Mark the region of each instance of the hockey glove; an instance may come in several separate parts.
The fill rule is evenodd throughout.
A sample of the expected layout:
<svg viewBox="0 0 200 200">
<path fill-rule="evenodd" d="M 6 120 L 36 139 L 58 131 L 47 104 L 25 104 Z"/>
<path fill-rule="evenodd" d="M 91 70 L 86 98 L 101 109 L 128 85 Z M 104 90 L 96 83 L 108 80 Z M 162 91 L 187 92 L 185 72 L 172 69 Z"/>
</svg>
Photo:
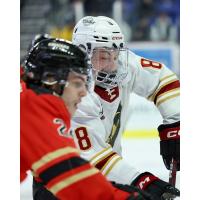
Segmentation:
<svg viewBox="0 0 200 200">
<path fill-rule="evenodd" d="M 153 200 L 151 196 L 151 195 L 146 192 L 142 190 L 137 187 L 132 186 L 128 185 L 119 184 L 114 182 L 111 182 L 113 186 L 123 191 L 130 193 L 130 195 L 127 200 Z"/>
<path fill-rule="evenodd" d="M 180 122 L 175 122 L 177 123 L 169 124 L 163 124 L 158 127 L 159 134 L 160 138 L 160 154 L 162 155 L 163 159 L 165 165 L 168 170 L 170 169 L 170 164 L 173 157 L 175 161 L 176 159 L 177 167 L 177 171 L 181 170 L 180 169 L 180 134 L 179 136 L 180 128 Z"/>
<path fill-rule="evenodd" d="M 136 186 L 141 189 L 145 191 L 151 195 L 153 199 L 154 200 L 167 200 L 172 199 L 178 196 L 180 196 L 180 191 L 176 188 L 170 184 L 164 181 L 159 179 L 159 178 L 148 172 L 147 172 L 140 174 L 132 183 L 132 185 Z"/>
<path fill-rule="evenodd" d="M 33 191 L 32 193 L 33 197 L 33 200 L 58 200 L 50 191 L 45 188 L 43 184 L 38 182 L 33 178 L 33 183 L 32 187 Z"/>
</svg>

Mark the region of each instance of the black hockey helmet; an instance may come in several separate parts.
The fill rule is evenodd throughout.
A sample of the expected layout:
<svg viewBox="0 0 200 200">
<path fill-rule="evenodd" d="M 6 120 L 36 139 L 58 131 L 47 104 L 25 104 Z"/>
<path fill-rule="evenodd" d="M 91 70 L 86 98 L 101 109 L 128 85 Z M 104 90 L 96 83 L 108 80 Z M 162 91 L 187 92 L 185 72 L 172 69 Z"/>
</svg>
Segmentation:
<svg viewBox="0 0 200 200">
<path fill-rule="evenodd" d="M 82 50 L 78 47 L 72 44 L 71 42 L 60 39 L 50 38 L 52 39 L 45 39 L 36 44 L 30 51 L 25 61 L 25 67 L 24 65 L 25 70 L 26 80 L 27 84 L 31 83 L 32 84 L 40 86 L 41 85 L 45 85 L 50 86 L 55 84 L 64 85 L 66 84 L 68 73 L 71 71 L 89 76 L 90 74 L 90 66 L 88 65 L 88 61 L 87 54 Z M 61 93 L 63 92 L 58 92 Z"/>
<path fill-rule="evenodd" d="M 33 46 L 37 43 L 45 39 L 50 39 L 51 37 L 49 34 L 45 33 L 43 34 L 39 34 L 35 35 L 35 36 L 32 41 L 32 46 Z"/>
<path fill-rule="evenodd" d="M 37 43 L 42 41 L 43 40 L 52 38 L 49 34 L 45 33 L 43 34 L 36 34 L 32 40 L 31 43 L 28 48 L 28 51 L 30 51 L 33 46 L 37 44 Z"/>
<path fill-rule="evenodd" d="M 31 49 L 31 48 L 35 47 L 33 46 L 35 45 L 39 42 L 45 39 L 48 39 L 52 38 L 49 34 L 45 33 L 43 34 L 36 34 L 33 39 L 32 38 L 30 45 L 29 43 L 27 50 L 27 54 Z M 24 64 L 26 57 L 27 56 L 23 56 L 20 60 L 21 66 L 23 69 L 24 65 Z"/>
</svg>

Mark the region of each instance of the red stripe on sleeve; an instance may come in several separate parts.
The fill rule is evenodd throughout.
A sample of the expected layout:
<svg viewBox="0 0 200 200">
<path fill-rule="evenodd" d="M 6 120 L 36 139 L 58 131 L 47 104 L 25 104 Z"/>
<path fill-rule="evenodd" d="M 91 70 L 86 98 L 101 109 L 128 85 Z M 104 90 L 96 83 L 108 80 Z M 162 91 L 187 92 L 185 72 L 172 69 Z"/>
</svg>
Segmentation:
<svg viewBox="0 0 200 200">
<path fill-rule="evenodd" d="M 173 89 L 179 88 L 180 87 L 180 83 L 179 80 L 177 80 L 173 82 L 169 84 L 168 84 L 160 89 L 160 90 L 156 95 L 154 101 L 155 105 L 156 104 L 157 98 L 158 96 L 164 93 Z"/>
<path fill-rule="evenodd" d="M 117 153 L 114 152 L 107 157 L 96 164 L 95 167 L 99 169 L 100 171 L 102 168 L 111 157 Z"/>
</svg>

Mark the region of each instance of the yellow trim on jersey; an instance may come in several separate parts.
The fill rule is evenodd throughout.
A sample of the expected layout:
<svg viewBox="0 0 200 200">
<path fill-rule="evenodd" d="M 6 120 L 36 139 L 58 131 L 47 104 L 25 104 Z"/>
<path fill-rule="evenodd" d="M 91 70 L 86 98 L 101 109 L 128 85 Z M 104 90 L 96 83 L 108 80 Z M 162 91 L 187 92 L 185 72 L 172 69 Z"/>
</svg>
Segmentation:
<svg viewBox="0 0 200 200">
<path fill-rule="evenodd" d="M 79 181 L 95 174 L 99 173 L 99 170 L 95 168 L 91 168 L 91 169 L 86 170 L 82 172 L 76 174 L 63 180 L 49 188 L 48 189 L 54 194 L 56 194 L 61 190 Z"/>
<path fill-rule="evenodd" d="M 49 153 L 45 155 L 39 160 L 32 164 L 32 168 L 35 172 L 36 171 L 44 165 L 53 160 L 61 156 L 72 153 L 79 153 L 79 150 L 71 147 L 64 147 L 66 148 L 61 148 L 55 151 Z"/>
<path fill-rule="evenodd" d="M 105 159 L 105 158 L 109 156 L 114 152 L 112 151 L 110 152 L 104 156 L 99 158 L 98 160 L 93 163 L 92 160 L 90 161 L 93 166 L 94 164 L 94 166 L 98 163 Z"/>
<path fill-rule="evenodd" d="M 109 149 L 111 149 L 111 147 L 108 147 L 104 149 L 93 156 L 90 160 L 90 162 L 100 155 L 102 154 Z"/>
<path fill-rule="evenodd" d="M 157 101 L 156 106 L 158 106 L 162 103 L 172 98 L 176 97 L 180 95 L 180 93 L 179 93 L 172 95 L 162 99 L 163 100 L 158 101 L 160 100 Z"/>
<path fill-rule="evenodd" d="M 165 83 L 160 85 L 159 88 L 154 92 L 156 93 L 154 93 L 149 97 L 148 98 L 149 100 L 154 101 L 154 100 L 156 96 L 162 88 L 169 84 L 174 82 L 178 80 L 176 77 L 175 79 L 173 79 Z"/>
<path fill-rule="evenodd" d="M 170 75 L 168 75 L 160 79 L 160 82 L 162 82 L 162 81 L 171 77 L 175 75 L 174 73 Z"/>
<path fill-rule="evenodd" d="M 158 100 L 158 99 L 170 93 L 173 93 L 178 91 L 179 93 L 180 89 L 181 88 L 174 88 L 176 89 L 172 89 L 157 96 L 157 102 Z"/>
<path fill-rule="evenodd" d="M 114 155 L 110 157 L 100 170 L 102 172 L 105 168 L 110 162 L 114 157 L 118 156 L 119 155 L 115 154 Z"/>
<path fill-rule="evenodd" d="M 108 169 L 104 174 L 104 176 L 107 176 L 113 168 L 114 166 L 118 161 L 122 159 L 122 157 L 118 157 L 111 165 Z"/>
<path fill-rule="evenodd" d="M 137 130 L 125 130 L 123 134 L 123 138 L 134 138 L 138 139 L 143 138 L 157 138 L 159 134 L 157 130 L 158 129 L 139 129 Z"/>
</svg>

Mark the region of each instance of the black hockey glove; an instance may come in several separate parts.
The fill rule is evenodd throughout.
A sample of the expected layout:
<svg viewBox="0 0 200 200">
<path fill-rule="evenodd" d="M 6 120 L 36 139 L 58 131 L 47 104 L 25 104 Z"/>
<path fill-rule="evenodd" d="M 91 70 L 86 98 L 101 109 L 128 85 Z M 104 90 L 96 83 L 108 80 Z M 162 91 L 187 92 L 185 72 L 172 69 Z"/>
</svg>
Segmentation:
<svg viewBox="0 0 200 200">
<path fill-rule="evenodd" d="M 33 197 L 33 200 L 58 200 L 51 192 L 44 187 L 44 185 L 36 181 L 35 180 L 33 177 L 33 183 L 32 187 L 33 191 L 32 193 Z"/>
<path fill-rule="evenodd" d="M 169 200 L 174 198 L 178 196 L 180 196 L 180 191 L 176 188 L 170 184 L 164 181 L 159 179 L 159 178 L 148 172 L 147 172 L 140 174 L 132 183 L 132 185 L 136 186 L 141 189 L 145 191 L 151 195 L 153 200 Z"/>
<path fill-rule="evenodd" d="M 146 192 L 142 190 L 137 187 L 132 186 L 134 185 L 129 186 L 131 185 L 126 185 L 120 184 L 113 182 L 111 182 L 113 186 L 123 191 L 130 193 L 130 196 L 126 199 L 129 200 L 153 200 L 153 199 L 150 194 L 149 194 Z"/>
<path fill-rule="evenodd" d="M 169 124 L 163 124 L 158 127 L 159 134 L 160 138 L 160 154 L 162 155 L 163 159 L 165 165 L 168 170 L 170 169 L 170 164 L 172 160 L 172 158 L 176 161 L 177 165 L 176 167 L 178 172 L 180 169 L 180 134 L 179 136 L 180 128 L 180 122 L 175 122 L 177 123 Z"/>
</svg>

